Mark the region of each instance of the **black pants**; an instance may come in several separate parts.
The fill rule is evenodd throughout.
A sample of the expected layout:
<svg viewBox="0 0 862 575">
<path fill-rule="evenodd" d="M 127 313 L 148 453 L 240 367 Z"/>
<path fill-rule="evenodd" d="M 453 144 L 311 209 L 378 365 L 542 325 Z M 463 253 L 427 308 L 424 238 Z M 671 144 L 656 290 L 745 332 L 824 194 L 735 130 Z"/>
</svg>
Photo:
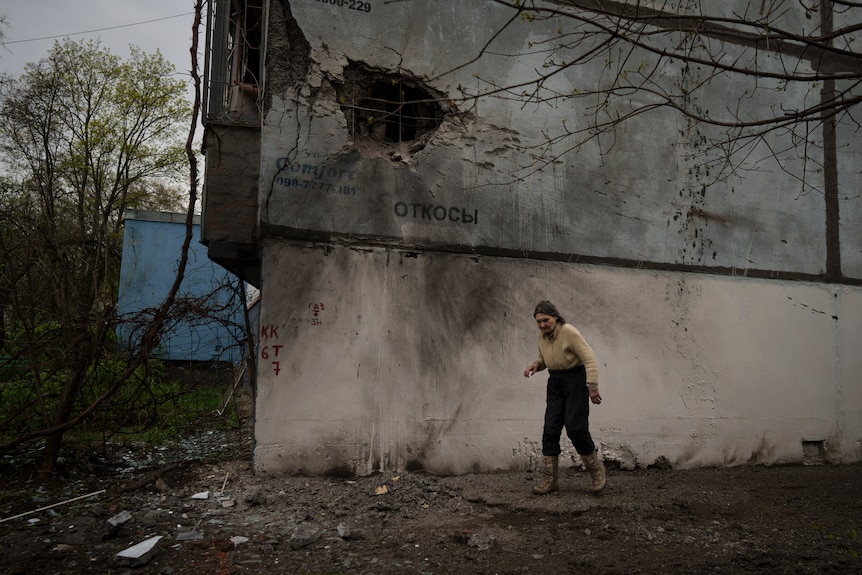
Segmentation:
<svg viewBox="0 0 862 575">
<path fill-rule="evenodd" d="M 586 385 L 586 374 L 583 365 L 570 370 L 560 371 L 549 371 L 550 375 L 547 384 L 547 396 L 542 445 L 542 454 L 548 456 L 556 456 L 561 453 L 560 440 L 563 427 L 564 427 L 578 454 L 583 455 L 592 454 L 595 450 L 595 445 L 590 435 L 588 422 L 589 414 L 589 391 Z"/>
</svg>

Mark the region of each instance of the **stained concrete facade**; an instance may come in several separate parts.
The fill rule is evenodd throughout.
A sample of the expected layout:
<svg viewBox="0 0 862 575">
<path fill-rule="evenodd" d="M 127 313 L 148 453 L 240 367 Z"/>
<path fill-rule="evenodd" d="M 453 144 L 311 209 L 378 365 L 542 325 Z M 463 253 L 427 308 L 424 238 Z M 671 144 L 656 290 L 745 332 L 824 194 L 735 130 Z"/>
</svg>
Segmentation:
<svg viewBox="0 0 862 575">
<path fill-rule="evenodd" d="M 330 472 L 340 468 L 363 471 L 424 467 L 442 474 L 522 467 L 540 454 L 545 374 L 525 379 L 521 372 L 534 358 L 537 338 L 530 314 L 536 298 L 552 296 L 566 317 L 581 329 L 598 355 L 603 403 L 592 408 L 591 429 L 605 452 L 627 464 L 651 465 L 661 455 L 680 466 L 802 462 L 804 442 L 821 442 L 833 461 L 858 460 L 862 395 L 859 384 L 862 293 L 856 288 L 542 261 L 344 246 L 324 247 L 275 241 L 265 249 L 264 264 L 291 270 L 264 287 L 262 316 L 275 320 L 263 325 L 259 371 L 255 461 L 258 469 Z"/>
<path fill-rule="evenodd" d="M 469 98 L 498 86 L 517 86 L 553 64 L 538 46 L 573 22 L 571 18 L 520 19 L 512 9 L 488 0 L 445 3 L 271 0 L 260 7 L 265 66 L 257 77 L 259 125 L 249 132 L 247 107 L 235 135 L 230 119 L 209 117 L 204 222 L 211 253 L 237 268 L 242 254 L 259 265 L 257 279 L 262 290 L 257 389 L 255 467 L 265 472 L 356 473 L 419 467 L 446 473 L 526 467 L 539 455 L 544 399 L 544 374 L 526 381 L 521 372 L 536 354 L 536 330 L 530 314 L 537 300 L 550 298 L 587 337 L 599 357 L 603 405 L 594 407 L 590 425 L 605 457 L 644 467 L 664 456 L 677 466 L 796 462 L 809 458 L 846 462 L 862 459 L 862 287 L 858 136 L 852 123 L 838 123 L 834 146 L 817 131 L 801 143 L 785 132 L 774 132 L 736 160 L 735 173 L 722 172 L 722 157 L 706 144 L 720 136 L 717 128 L 688 120 L 666 107 L 634 117 L 611 132 L 574 145 L 590 119 L 588 102 L 552 96 L 593 89 L 608 76 L 607 58 L 587 60 L 548 78 L 538 102 L 513 92 Z M 806 106 L 812 94 L 790 83 L 780 93 L 760 79 L 721 78 L 696 91 L 708 71 L 670 61 L 654 75 L 670 87 L 691 88 L 691 105 L 703 110 L 728 110 L 728 94 L 746 94 L 745 109 Z M 229 196 L 232 176 L 247 183 L 251 174 L 259 178 L 256 221 L 221 243 L 208 211 Z M 787 3 L 782 26 L 812 34 L 802 7 Z M 621 114 L 639 104 L 620 97 L 606 110 Z M 242 171 L 237 161 L 251 150 L 260 163 Z M 763 51 L 762 67 L 778 69 L 779 59 Z M 729 59 L 745 53 L 745 46 L 728 45 Z"/>
</svg>

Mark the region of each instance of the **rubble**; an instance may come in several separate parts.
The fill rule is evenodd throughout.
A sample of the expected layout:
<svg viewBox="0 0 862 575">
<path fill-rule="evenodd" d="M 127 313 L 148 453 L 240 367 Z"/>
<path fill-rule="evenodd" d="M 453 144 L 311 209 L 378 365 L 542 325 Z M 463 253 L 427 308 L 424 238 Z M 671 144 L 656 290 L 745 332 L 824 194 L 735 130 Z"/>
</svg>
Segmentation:
<svg viewBox="0 0 862 575">
<path fill-rule="evenodd" d="M 249 455 L 233 459 L 215 458 L 151 470 L 142 465 L 132 473 L 94 474 L 91 481 L 74 484 L 82 494 L 103 487 L 106 493 L 6 522 L 0 530 L 0 573 L 63 573 L 69 575 L 116 572 L 118 565 L 133 574 L 175 575 L 264 573 L 287 574 L 493 573 L 547 575 L 572 572 L 617 575 L 636 573 L 671 573 L 741 575 L 790 573 L 805 574 L 862 572 L 862 500 L 862 466 L 747 467 L 680 471 L 669 467 L 627 470 L 609 468 L 609 485 L 603 497 L 590 495 L 588 474 L 572 466 L 561 473 L 559 493 L 533 497 L 529 472 L 516 471 L 443 477 L 417 471 L 349 478 L 254 475 Z M 0 513 L 6 517 L 30 510 L 33 493 L 23 489 L 18 499 L 5 499 Z M 43 504 L 62 500 L 72 484 L 68 482 L 39 494 Z M 171 487 L 167 492 L 159 488 L 158 477 Z"/>
</svg>

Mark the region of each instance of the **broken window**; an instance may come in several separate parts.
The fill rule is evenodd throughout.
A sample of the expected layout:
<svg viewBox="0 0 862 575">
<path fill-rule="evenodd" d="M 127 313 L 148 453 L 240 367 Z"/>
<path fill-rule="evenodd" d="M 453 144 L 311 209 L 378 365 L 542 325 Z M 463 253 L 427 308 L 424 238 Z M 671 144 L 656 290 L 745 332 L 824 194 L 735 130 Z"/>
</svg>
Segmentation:
<svg viewBox="0 0 862 575">
<path fill-rule="evenodd" d="M 262 38 L 262 0 L 215 0 L 209 3 L 207 38 L 206 119 L 216 121 L 243 122 L 256 123 L 258 118 L 258 103 L 261 85 Z"/>
<path fill-rule="evenodd" d="M 419 80 L 400 74 L 382 72 L 360 65 L 352 64 L 345 70 L 343 83 L 336 86 L 339 104 L 346 115 L 352 138 L 358 143 L 370 143 L 382 145 L 409 143 L 414 151 L 424 146 L 430 136 L 442 122 L 444 114 L 441 104 L 442 96 L 422 84 Z"/>
</svg>

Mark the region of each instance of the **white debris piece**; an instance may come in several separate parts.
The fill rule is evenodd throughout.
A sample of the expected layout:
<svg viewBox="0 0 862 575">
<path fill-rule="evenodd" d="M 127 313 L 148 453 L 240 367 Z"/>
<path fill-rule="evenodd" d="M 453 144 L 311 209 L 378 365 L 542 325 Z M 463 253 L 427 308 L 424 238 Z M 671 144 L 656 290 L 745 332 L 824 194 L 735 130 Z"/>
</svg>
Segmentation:
<svg viewBox="0 0 862 575">
<path fill-rule="evenodd" d="M 154 536 L 122 551 L 114 555 L 115 559 L 121 562 L 134 565 L 142 565 L 148 562 L 153 556 L 157 550 L 160 542 L 163 536 Z"/>
</svg>

